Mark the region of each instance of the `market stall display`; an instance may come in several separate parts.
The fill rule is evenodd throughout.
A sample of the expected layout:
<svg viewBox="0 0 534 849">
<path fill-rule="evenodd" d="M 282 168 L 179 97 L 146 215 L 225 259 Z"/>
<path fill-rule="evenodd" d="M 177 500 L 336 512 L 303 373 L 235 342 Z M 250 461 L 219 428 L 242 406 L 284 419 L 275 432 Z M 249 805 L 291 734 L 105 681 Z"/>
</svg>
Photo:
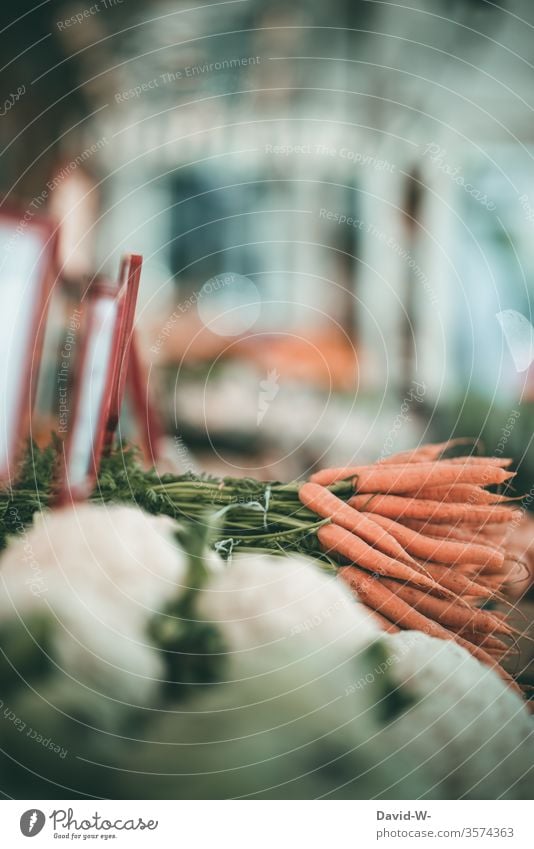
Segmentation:
<svg viewBox="0 0 534 849">
<path fill-rule="evenodd" d="M 311 554 L 334 570 L 380 618 L 386 630 L 415 629 L 445 640 L 454 640 L 514 687 L 515 683 L 499 662 L 513 654 L 513 646 L 505 641 L 522 633 L 510 620 L 511 605 L 502 612 L 489 609 L 492 602 L 501 602 L 509 576 L 505 564 L 516 559 L 509 550 L 511 534 L 523 515 L 506 493 L 492 493 L 486 486 L 505 484 L 514 474 L 505 470 L 510 461 L 472 456 L 439 459 L 453 444 L 426 446 L 407 457 L 390 458 L 373 466 L 325 470 L 314 474 L 308 483 L 267 484 L 251 479 L 217 479 L 189 474 L 182 476 L 165 475 L 161 482 L 155 472 L 143 472 L 129 454 L 117 453 L 99 480 L 94 499 L 137 503 L 155 512 L 165 513 L 198 528 L 211 528 L 214 550 L 228 559 L 236 551 L 253 548 L 276 553 L 292 550 Z M 38 494 L 40 504 L 53 498 L 53 482 L 45 479 Z M 441 501 L 420 498 L 436 487 L 438 480 L 447 492 Z M 414 513 L 422 518 L 413 526 Z M 24 499 L 24 490 L 12 500 Z M 27 515 L 28 503 L 19 508 Z M 472 487 L 466 499 L 465 487 Z M 489 498 L 491 504 L 478 503 Z"/>
</svg>

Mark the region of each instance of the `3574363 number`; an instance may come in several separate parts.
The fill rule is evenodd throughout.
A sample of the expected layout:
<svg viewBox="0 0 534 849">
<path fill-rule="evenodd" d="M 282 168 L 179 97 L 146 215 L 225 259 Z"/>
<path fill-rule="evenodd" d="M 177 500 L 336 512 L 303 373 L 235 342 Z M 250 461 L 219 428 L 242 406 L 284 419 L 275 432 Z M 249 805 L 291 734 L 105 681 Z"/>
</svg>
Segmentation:
<svg viewBox="0 0 534 849">
<path fill-rule="evenodd" d="M 468 838 L 496 837 L 505 838 L 512 838 L 514 835 L 514 829 L 511 827 L 465 827 L 462 836 Z"/>
</svg>

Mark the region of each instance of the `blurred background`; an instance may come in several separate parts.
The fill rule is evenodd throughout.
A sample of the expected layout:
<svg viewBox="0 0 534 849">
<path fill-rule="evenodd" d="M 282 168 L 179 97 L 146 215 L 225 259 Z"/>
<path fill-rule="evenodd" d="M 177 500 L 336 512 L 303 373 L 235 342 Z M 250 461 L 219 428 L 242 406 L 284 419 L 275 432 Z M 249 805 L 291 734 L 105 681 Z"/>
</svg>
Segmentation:
<svg viewBox="0 0 534 849">
<path fill-rule="evenodd" d="M 534 335 L 530 322 L 534 275 L 534 182 L 533 159 L 534 8 L 528 0 L 394 3 L 348 0 L 279 3 L 274 0 L 222 0 L 210 3 L 107 0 L 68 3 L 21 0 L 1 4 L 0 29 L 5 43 L 0 100 L 0 187 L 4 203 L 28 215 L 43 211 L 56 221 L 60 232 L 60 270 L 53 294 L 32 431 L 42 443 L 58 425 L 57 367 L 65 340 L 77 350 L 77 311 L 95 274 L 116 277 L 121 254 L 129 250 L 145 256 L 135 328 L 146 390 L 161 432 L 153 456 L 160 467 L 290 480 L 322 465 L 383 456 L 423 442 L 456 435 L 482 437 L 487 452 L 514 456 L 519 463 L 523 488 L 533 476 L 532 424 Z M 119 431 L 123 440 L 140 440 L 132 403 L 128 398 Z"/>
</svg>

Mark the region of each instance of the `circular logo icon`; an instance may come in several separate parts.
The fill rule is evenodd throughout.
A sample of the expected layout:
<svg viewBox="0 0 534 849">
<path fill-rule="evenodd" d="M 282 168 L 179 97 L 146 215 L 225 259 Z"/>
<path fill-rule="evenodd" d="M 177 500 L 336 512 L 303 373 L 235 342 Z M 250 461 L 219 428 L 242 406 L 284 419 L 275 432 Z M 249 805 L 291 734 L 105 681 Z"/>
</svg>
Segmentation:
<svg viewBox="0 0 534 849">
<path fill-rule="evenodd" d="M 23 813 L 20 819 L 20 829 L 23 835 L 27 837 L 33 837 L 40 833 L 44 826 L 46 819 L 45 815 L 41 810 L 35 809 L 30 809 Z"/>
<path fill-rule="evenodd" d="M 202 286 L 197 295 L 197 311 L 200 319 L 211 332 L 220 336 L 237 336 L 249 330 L 259 317 L 262 303 L 260 292 L 254 283 L 246 276 L 232 272 L 226 272 L 211 278 Z"/>
</svg>

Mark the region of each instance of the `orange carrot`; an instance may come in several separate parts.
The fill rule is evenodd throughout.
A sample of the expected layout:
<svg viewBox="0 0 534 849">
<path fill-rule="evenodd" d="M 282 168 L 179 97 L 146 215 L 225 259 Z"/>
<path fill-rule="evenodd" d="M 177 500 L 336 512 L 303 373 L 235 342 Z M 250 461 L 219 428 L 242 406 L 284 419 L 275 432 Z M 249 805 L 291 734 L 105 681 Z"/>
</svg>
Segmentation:
<svg viewBox="0 0 534 849">
<path fill-rule="evenodd" d="M 387 633 L 399 633 L 401 629 L 396 625 L 383 616 L 375 610 L 367 605 L 362 603 L 362 606 L 380 628 Z"/>
<path fill-rule="evenodd" d="M 457 521 L 453 523 L 441 523 L 426 519 L 409 519 L 405 517 L 400 517 L 396 520 L 403 525 L 430 537 L 470 542 L 489 547 L 498 551 L 502 551 L 502 547 L 509 532 L 509 525 L 501 523 L 493 525 L 486 522 L 483 526 L 467 525 Z"/>
<path fill-rule="evenodd" d="M 472 444 L 474 440 L 470 438 L 457 438 L 438 443 L 431 443 L 425 444 L 415 449 L 405 451 L 383 458 L 378 461 L 379 464 L 396 464 L 410 462 L 426 462 L 439 459 L 440 455 L 445 451 L 451 448 L 459 445 Z"/>
<path fill-rule="evenodd" d="M 487 649 L 493 649 L 507 653 L 510 651 L 510 647 L 501 640 L 495 637 L 477 632 L 466 631 L 465 629 L 461 629 L 458 632 L 459 635 L 468 641 Z"/>
<path fill-rule="evenodd" d="M 382 580 L 375 579 L 356 567 L 345 567 L 339 571 L 339 577 L 355 590 L 361 600 L 404 629 L 420 631 L 428 635 L 444 640 L 456 642 L 483 663 L 493 669 L 516 691 L 520 691 L 510 675 L 504 671 L 500 665 L 480 647 L 471 643 L 420 613 L 384 586 Z"/>
<path fill-rule="evenodd" d="M 432 563 L 425 563 L 425 567 L 431 576 L 443 586 L 452 591 L 459 596 L 463 596 L 468 595 L 479 598 L 494 598 L 494 592 L 487 587 L 458 572 L 450 567 Z"/>
<path fill-rule="evenodd" d="M 505 502 L 511 500 L 502 495 L 488 491 L 475 484 L 454 484 L 431 487 L 424 487 L 417 490 L 417 497 L 428 500 L 466 503 L 475 505 L 484 504 L 492 504 Z"/>
<path fill-rule="evenodd" d="M 309 479 L 310 482 L 319 484 L 325 486 L 329 486 L 335 483 L 343 480 L 352 478 L 354 476 L 356 467 L 336 467 L 338 468 L 322 469 L 312 474 Z"/>
<path fill-rule="evenodd" d="M 345 529 L 333 524 L 329 524 L 318 528 L 317 535 L 322 547 L 327 553 L 336 553 L 370 571 L 402 580 L 427 590 L 433 590 L 446 597 L 455 597 L 453 593 L 439 586 L 435 580 L 409 566 L 395 560 L 373 548 L 360 538 Z"/>
<path fill-rule="evenodd" d="M 427 519 L 413 519 L 404 517 L 400 520 L 405 526 L 429 536 L 456 539 L 461 540 L 472 539 L 475 535 L 481 537 L 495 538 L 496 542 L 492 543 L 488 541 L 487 545 L 500 545 L 499 538 L 507 533 L 507 528 L 499 524 L 494 526 L 488 523 L 481 527 L 477 528 L 471 527 L 467 528 L 457 520 L 450 523 L 444 523 Z"/>
<path fill-rule="evenodd" d="M 429 501 L 395 495 L 375 495 L 359 494 L 349 499 L 349 504 L 359 510 L 369 513 L 376 513 L 393 519 L 408 518 L 432 519 L 436 523 L 460 520 L 467 524 L 477 524 L 487 520 L 493 523 L 511 521 L 514 517 L 515 511 L 508 508 L 486 505 L 476 507 L 470 505 Z"/>
<path fill-rule="evenodd" d="M 463 563 L 454 565 L 454 571 L 463 573 L 467 575 L 472 574 L 478 574 L 485 577 L 504 576 L 503 570 L 504 566 L 500 566 L 492 564 Z"/>
<path fill-rule="evenodd" d="M 336 524 L 355 534 L 384 553 L 391 557 L 408 563 L 417 569 L 417 565 L 400 542 L 383 529 L 374 520 L 358 511 L 326 489 L 320 485 L 308 482 L 303 484 L 299 490 L 299 498 L 302 504 L 323 518 L 330 518 Z"/>
<path fill-rule="evenodd" d="M 467 463 L 473 465 L 493 465 L 500 468 L 508 468 L 513 462 L 511 458 L 502 458 L 491 456 L 482 456 L 468 455 L 454 458 L 449 458 L 445 461 L 448 463 L 459 464 Z"/>
<path fill-rule="evenodd" d="M 456 632 L 460 629 L 474 632 L 477 631 L 489 634 L 503 634 L 509 636 L 513 633 L 513 629 L 503 621 L 482 610 L 460 606 L 456 603 L 434 597 L 416 588 L 400 583 L 396 583 L 388 578 L 381 579 L 385 586 L 421 613 L 442 625 Z"/>
<path fill-rule="evenodd" d="M 347 566 L 340 569 L 338 573 L 339 577 L 355 589 L 359 597 L 364 603 L 403 628 L 408 629 L 419 630 L 426 634 L 444 639 L 455 639 L 452 634 L 436 622 L 426 618 L 385 586 L 382 580 L 372 576 L 354 566 Z"/>
<path fill-rule="evenodd" d="M 379 514 L 373 514 L 374 521 L 393 536 L 410 554 L 428 560 L 449 563 L 469 563 L 494 564 L 499 568 L 503 565 L 504 555 L 496 549 L 485 546 L 444 539 L 433 539 Z"/>
<path fill-rule="evenodd" d="M 310 477 L 310 481 L 326 486 L 352 477 L 357 478 L 358 492 L 405 492 L 424 485 L 431 486 L 458 483 L 476 484 L 486 486 L 490 484 L 500 484 L 513 477 L 515 473 L 504 470 L 501 465 L 490 462 L 485 463 L 456 462 L 456 460 L 445 460 L 441 461 L 413 463 L 385 464 L 377 463 L 370 465 L 341 467 L 320 470 Z"/>
<path fill-rule="evenodd" d="M 485 485 L 503 483 L 515 474 L 493 465 L 456 464 L 448 461 L 414 463 L 358 466 L 324 469 L 312 475 L 310 481 L 327 486 L 339 481 L 352 477 L 359 492 L 389 492 L 393 493 L 406 492 L 425 485 L 429 486 L 462 483 Z"/>
<path fill-rule="evenodd" d="M 457 484 L 475 484 L 479 485 L 500 484 L 513 477 L 514 473 L 490 465 L 484 466 L 458 465 L 441 462 L 395 465 L 383 467 L 377 465 L 357 467 L 353 470 L 354 486 L 358 493 L 386 493 L 395 494 L 411 492 L 424 487 Z"/>
<path fill-rule="evenodd" d="M 428 519 L 416 519 L 403 517 L 398 520 L 404 526 L 425 535 L 435 538 L 447 538 L 460 540 L 464 540 L 469 536 L 470 539 L 473 533 L 467 530 L 459 523 L 453 523 L 449 524 L 434 522 Z"/>
</svg>

